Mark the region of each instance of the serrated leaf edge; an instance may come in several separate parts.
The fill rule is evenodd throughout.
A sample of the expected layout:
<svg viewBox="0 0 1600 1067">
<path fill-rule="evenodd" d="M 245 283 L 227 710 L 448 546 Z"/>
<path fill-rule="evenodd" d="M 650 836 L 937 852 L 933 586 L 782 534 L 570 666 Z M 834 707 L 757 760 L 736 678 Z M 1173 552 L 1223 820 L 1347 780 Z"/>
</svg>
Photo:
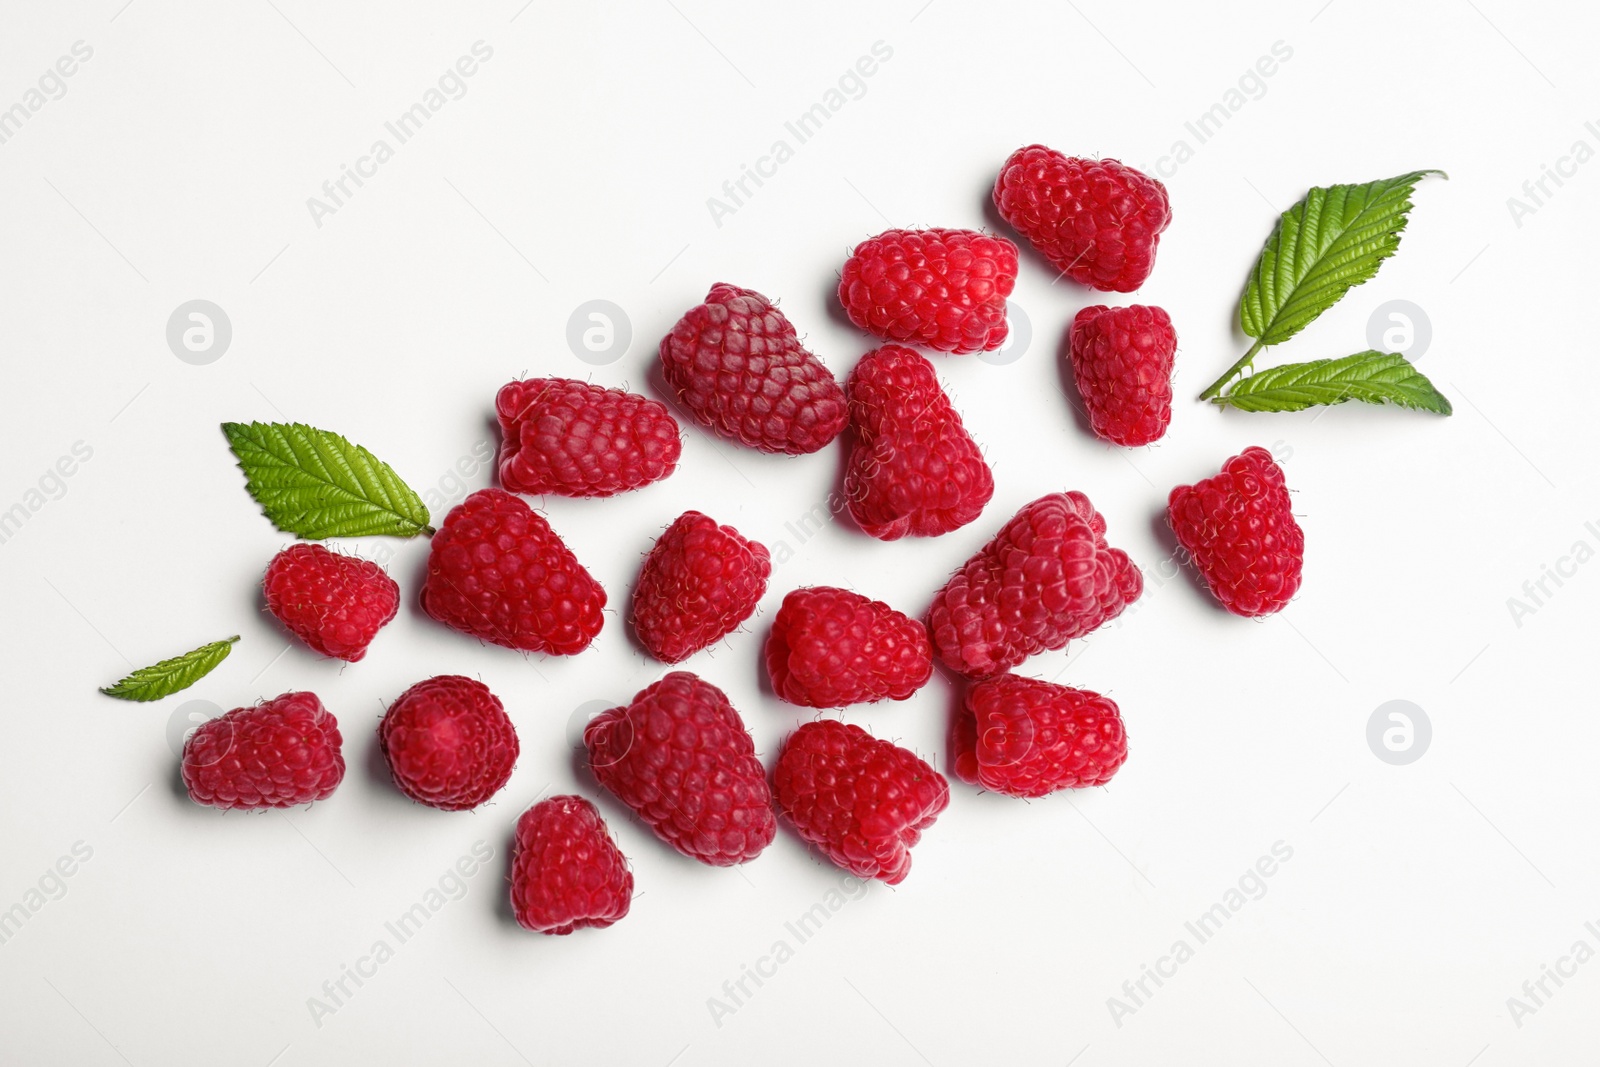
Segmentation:
<svg viewBox="0 0 1600 1067">
<path fill-rule="evenodd" d="M 1246 335 L 1261 341 L 1262 347 L 1284 343 L 1339 300 L 1349 289 L 1368 281 L 1396 250 L 1412 209 L 1410 197 L 1419 181 L 1433 173 L 1448 178 L 1443 170 L 1429 168 L 1364 183 L 1346 183 L 1310 188 L 1302 199 L 1280 215 L 1251 270 L 1239 308 L 1239 322 Z M 1345 214 L 1351 193 L 1369 190 L 1369 196 L 1337 231 L 1309 246 L 1300 240 L 1307 229 L 1320 233 L 1329 214 Z M 1275 295 L 1285 287 L 1289 290 L 1269 318 L 1262 294 Z M 1333 246 L 1353 236 L 1357 246 L 1329 260 Z M 1340 274 L 1341 268 L 1376 255 L 1351 274 Z M 1316 307 L 1331 288 L 1341 291 L 1321 307 Z M 1307 315 L 1304 308 L 1316 308 Z"/>
<path fill-rule="evenodd" d="M 139 702 L 154 701 L 187 689 L 210 673 L 228 657 L 234 644 L 240 640 L 238 634 L 228 638 L 203 645 L 177 656 L 162 660 L 155 664 L 134 670 L 111 686 L 99 689 L 101 693 L 115 698 Z M 182 682 L 169 688 L 163 686 L 174 682 Z"/>
<path fill-rule="evenodd" d="M 1247 411 L 1283 412 L 1298 411 L 1315 406 L 1328 406 L 1352 400 L 1378 405 L 1387 404 L 1449 416 L 1454 410 L 1448 399 L 1401 354 L 1368 350 L 1351 356 L 1284 365 L 1263 370 L 1238 381 L 1227 395 L 1216 398 L 1214 403 Z M 1362 377 L 1341 381 L 1340 376 L 1361 368 L 1367 371 Z M 1328 387 L 1340 387 L 1340 394 L 1332 400 L 1324 398 Z"/>
<path fill-rule="evenodd" d="M 246 476 L 248 492 L 278 529 L 312 541 L 338 536 L 411 536 L 432 534 L 431 517 L 420 497 L 385 463 L 369 450 L 340 434 L 301 423 L 224 422 L 222 428 L 240 468 Z M 323 482 L 330 490 L 344 497 L 336 502 L 319 502 L 320 511 L 342 507 L 367 508 L 393 517 L 398 528 L 391 531 L 348 533 L 341 529 L 348 521 L 317 524 L 307 521 L 312 512 L 303 509 L 296 515 L 282 515 L 282 523 L 268 511 L 280 507 L 262 499 L 262 493 L 271 487 L 260 485 L 260 471 L 272 468 L 299 472 Z M 256 473 L 248 467 L 244 451 L 271 459 L 269 466 L 258 463 Z M 365 471 L 353 467 L 346 455 L 330 447 L 332 442 L 364 461 Z M 337 479 L 341 475 L 366 495 L 359 495 Z"/>
</svg>

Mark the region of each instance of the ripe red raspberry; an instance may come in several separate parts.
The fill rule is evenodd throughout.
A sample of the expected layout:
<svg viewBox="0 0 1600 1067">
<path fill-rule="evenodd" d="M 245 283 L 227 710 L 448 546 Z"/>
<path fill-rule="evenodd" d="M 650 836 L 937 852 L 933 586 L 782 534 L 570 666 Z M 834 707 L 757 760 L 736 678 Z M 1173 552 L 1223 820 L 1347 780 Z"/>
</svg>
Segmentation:
<svg viewBox="0 0 1600 1067">
<path fill-rule="evenodd" d="M 1178 486 L 1169 495 L 1168 517 L 1180 546 L 1190 554 L 1214 594 L 1227 610 L 1243 617 L 1263 616 L 1281 610 L 1296 593 L 1301 583 L 1305 536 L 1294 515 L 1283 472 L 1265 448 L 1252 447 L 1225 462 L 1219 474 L 1190 486 Z"/>
<path fill-rule="evenodd" d="M 803 724 L 787 739 L 773 775 L 779 808 L 804 840 L 817 848 L 834 864 L 860 877 L 877 878 L 892 886 L 904 880 L 911 867 L 910 850 L 949 803 L 948 781 L 913 752 L 872 736 L 857 726 L 827 719 Z"/>
<path fill-rule="evenodd" d="M 992 196 L 1000 215 L 1068 278 L 1099 290 L 1130 292 L 1142 285 L 1152 271 L 1160 235 L 1170 222 L 1171 212 L 1166 191 L 1161 182 L 1113 159 L 1096 160 L 1070 157 L 1038 144 L 1014 151 L 1001 168 Z"/>
<path fill-rule="evenodd" d="M 661 839 L 684 854 L 712 866 L 728 866 L 754 859 L 773 840 L 776 830 L 769 786 L 743 721 L 720 689 L 687 672 L 672 672 L 637 694 L 630 705 L 603 712 L 588 724 L 583 738 L 598 782 L 638 814 Z"/>
<path fill-rule="evenodd" d="M 1163 436 L 1171 420 L 1171 378 L 1177 338 L 1167 312 L 1157 307 L 1135 305 L 1126 307 L 1092 306 L 1077 313 L 1069 333 L 1070 358 L 1077 387 L 1084 401 L 1093 431 L 1101 438 L 1125 446 L 1148 445 Z"/>
<path fill-rule="evenodd" d="M 185 744 L 180 771 L 191 801 L 222 809 L 285 808 L 329 798 L 343 779 L 345 769 L 337 721 L 310 692 L 290 692 L 257 706 L 238 708 L 199 726 Z"/>
<path fill-rule="evenodd" d="M 1006 300 L 1014 286 L 1018 270 L 1018 248 L 1007 239 L 966 229 L 893 230 L 884 232 L 858 245 L 844 266 L 838 291 L 840 301 L 855 326 L 889 341 L 918 344 L 953 354 L 999 349 L 1007 337 Z"/>
<path fill-rule="evenodd" d="M 298 543 L 278 553 L 269 564 L 262 584 L 267 608 L 289 632 L 320 654 L 354 663 L 363 658 L 374 635 L 398 613 L 400 589 L 378 564 L 338 554 L 319 544 Z"/>
<path fill-rule="evenodd" d="M 725 637 L 751 616 L 765 591 L 771 568 L 769 552 L 761 543 L 744 538 L 732 526 L 721 526 L 700 512 L 686 511 L 663 533 L 645 559 L 633 598 L 633 619 L 637 635 L 651 655 L 664 662 L 675 663 Z"/>
<path fill-rule="evenodd" d="M 844 490 L 852 516 L 867 534 L 883 540 L 894 540 L 906 535 L 939 536 L 975 520 L 994 494 L 992 472 L 940 386 L 931 362 L 907 348 L 890 344 L 865 355 L 850 376 L 846 390 L 857 441 L 849 457 Z"/>
<path fill-rule="evenodd" d="M 837 436 L 847 420 L 843 389 L 819 359 L 800 345 L 794 326 L 763 294 L 721 282 L 711 288 L 704 303 L 688 311 L 659 345 L 665 382 L 700 423 L 719 434 L 770 453 L 807 454 L 823 448 Z"/>
<path fill-rule="evenodd" d="M 932 651 L 924 625 L 885 604 L 847 590 L 829 587 L 796 589 L 785 596 L 764 651 L 775 694 L 787 701 L 804 706 L 826 708 L 890 699 L 903 701 L 928 682 L 932 672 Z"/>
<path fill-rule="evenodd" d="M 417 802 L 446 811 L 471 810 L 489 799 L 507 783 L 520 750 L 515 729 L 500 700 L 482 682 L 461 676 L 443 675 L 421 681 L 404 692 L 389 708 L 378 729 L 380 749 L 399 791 Z"/>
<path fill-rule="evenodd" d="M 510 382 L 497 393 L 496 409 L 504 438 L 498 465 L 501 485 L 512 492 L 580 497 L 605 497 L 641 487 L 673 473 L 681 451 L 680 429 L 664 403 L 624 391 L 564 378 L 542 378 Z"/>
<path fill-rule="evenodd" d="M 1049 494 L 1025 506 L 953 576 L 935 598 L 928 620 L 933 644 L 942 662 L 952 670 L 976 679 L 1002 673 L 1038 652 L 1059 649 L 1117 616 L 1142 590 L 1142 575 L 1123 550 L 1107 547 L 1105 522 L 1082 492 Z"/>
<path fill-rule="evenodd" d="M 464 633 L 509 648 L 560 655 L 573 655 L 585 649 L 601 629 L 606 594 L 542 517 L 519 498 L 499 489 L 480 489 L 450 511 L 432 541 L 421 599 L 422 608 L 433 618 Z"/>
<path fill-rule="evenodd" d="M 967 782 L 1014 797 L 1040 797 L 1060 789 L 1098 786 L 1107 783 L 1127 758 L 1127 736 L 1117 704 L 1099 694 L 1008 674 L 975 684 L 968 692 L 957 718 L 953 744 L 955 774 Z"/>
<path fill-rule="evenodd" d="M 580 796 L 562 795 L 549 798 L 526 810 L 517 821 L 510 893 L 515 919 L 527 930 L 562 936 L 582 927 L 604 928 L 628 915 L 633 892 L 633 876 L 594 804 Z"/>
</svg>

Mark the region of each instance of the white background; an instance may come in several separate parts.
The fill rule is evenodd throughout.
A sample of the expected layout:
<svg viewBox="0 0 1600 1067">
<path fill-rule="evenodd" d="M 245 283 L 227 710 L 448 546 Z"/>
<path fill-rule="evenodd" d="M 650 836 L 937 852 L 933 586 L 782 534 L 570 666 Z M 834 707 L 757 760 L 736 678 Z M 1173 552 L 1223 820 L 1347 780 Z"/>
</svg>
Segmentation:
<svg viewBox="0 0 1600 1067">
<path fill-rule="evenodd" d="M 6 7 L 0 19 L 0 108 L 15 102 L 80 39 L 94 55 L 0 150 L 0 340 L 8 403 L 0 434 L 0 511 L 21 501 L 78 441 L 93 453 L 0 548 L 7 711 L 0 753 L 0 909 L 21 901 L 78 841 L 93 854 L 0 950 L 0 1055 L 7 1063 L 296 1065 L 383 1062 L 706 1064 L 765 1062 L 1442 1065 L 1593 1062 L 1600 963 L 1586 963 L 1518 1026 L 1506 1003 L 1600 921 L 1593 630 L 1600 566 L 1582 565 L 1517 625 L 1506 602 L 1582 542 L 1599 548 L 1592 306 L 1597 163 L 1583 165 L 1517 225 L 1505 202 L 1583 139 L 1599 148 L 1590 5 L 1346 0 L 1206 5 L 904 2 L 777 7 L 702 0 L 579 5 L 100 2 Z M 1175 218 L 1139 300 L 1168 308 L 1180 334 L 1174 425 L 1157 447 L 1127 452 L 1093 440 L 1061 387 L 1060 337 L 1075 311 L 1104 298 L 1052 277 L 1029 253 L 1015 295 L 1033 338 L 1014 363 L 933 357 L 996 474 L 997 495 L 979 522 L 939 540 L 878 544 L 842 521 L 803 542 L 788 528 L 836 486 L 843 446 L 800 459 L 764 456 L 687 429 L 679 473 L 627 498 L 541 505 L 612 598 L 606 629 L 585 655 L 558 661 L 482 646 L 428 620 L 415 605 L 427 545 L 372 539 L 340 547 L 389 559 L 406 604 L 360 664 L 344 667 L 291 645 L 258 603 L 262 567 L 289 540 L 258 514 L 217 428 L 222 420 L 304 420 L 366 444 L 417 488 L 452 500 L 488 483 L 494 390 L 521 374 L 565 374 L 649 391 L 655 341 L 718 280 L 771 294 L 841 378 L 868 346 L 831 301 L 837 271 L 853 243 L 888 226 L 995 227 L 986 192 L 1006 154 L 1031 141 L 1152 168 L 1183 137 L 1195 154 L 1167 177 Z M 788 832 L 744 870 L 709 870 L 672 853 L 598 790 L 573 759 L 573 715 L 591 700 L 622 701 L 664 673 L 629 640 L 625 610 L 639 560 L 660 528 L 693 506 L 786 554 L 750 627 L 686 664 L 729 691 L 767 761 L 804 714 L 765 693 L 758 651 L 782 594 L 804 583 L 846 584 L 918 614 L 945 577 L 1025 501 L 1067 487 L 1086 491 L 1147 575 L 1145 598 L 1117 625 L 1022 669 L 1113 695 L 1129 723 L 1133 756 L 1110 788 L 1025 804 L 959 784 L 903 885 L 852 899 L 719 1026 L 707 1005 L 841 880 Z M 1315 184 L 1376 179 L 1423 166 L 1450 172 L 1423 184 L 1398 257 L 1263 365 L 1360 351 L 1372 311 L 1391 298 L 1415 302 L 1433 323 L 1420 366 L 1456 404 L 1453 418 L 1349 406 L 1286 416 L 1222 414 L 1190 399 L 1246 346 L 1232 322 L 1241 282 L 1275 216 Z M 1165 494 L 1256 442 L 1280 453 L 1309 542 L 1303 592 L 1280 616 L 1256 623 L 1227 616 L 1166 559 Z M 297 687 L 315 690 L 343 724 L 349 773 L 337 795 L 307 811 L 221 816 L 182 798 L 168 726 L 188 700 L 232 708 Z M 506 701 L 524 744 L 516 774 L 494 803 L 472 814 L 437 813 L 401 799 L 374 760 L 374 728 L 387 702 L 423 676 L 479 676 Z M 510 828 L 536 796 L 559 790 L 595 796 L 635 869 L 639 898 L 617 927 L 556 940 L 520 931 L 504 903 Z M 494 55 L 420 133 L 319 228 L 305 204 L 480 39 Z M 319 1027 L 307 1005 L 479 840 L 496 858 Z M 719 227 L 705 205 L 880 40 L 894 53 L 823 129 Z M 1280 840 L 1294 856 L 1178 973 L 1119 1021 L 1107 1005 Z M 235 632 L 243 636 L 228 662 L 186 694 L 155 705 L 119 704 L 94 692 L 132 668 Z M 843 713 L 943 764 L 952 686 L 942 676 L 908 702 Z M 573 308 L 600 297 L 627 310 L 634 343 L 615 364 L 580 363 L 564 340 Z M 235 337 L 212 365 L 181 363 L 163 337 L 172 309 L 200 297 L 226 309 Z M 1413 700 L 1432 720 L 1432 747 L 1408 767 L 1380 762 L 1365 738 L 1374 708 Z M 1205 145 L 1185 130 L 1281 40 L 1293 54 Z"/>
</svg>

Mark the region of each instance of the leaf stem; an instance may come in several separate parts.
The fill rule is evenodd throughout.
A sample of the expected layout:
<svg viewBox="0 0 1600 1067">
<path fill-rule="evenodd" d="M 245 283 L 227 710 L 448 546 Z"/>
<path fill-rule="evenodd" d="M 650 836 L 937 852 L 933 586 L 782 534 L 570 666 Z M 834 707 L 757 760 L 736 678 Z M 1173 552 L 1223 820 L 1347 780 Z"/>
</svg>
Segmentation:
<svg viewBox="0 0 1600 1067">
<path fill-rule="evenodd" d="M 1200 395 L 1200 400 L 1214 400 L 1229 383 L 1244 371 L 1249 368 L 1254 358 L 1263 347 L 1262 340 L 1257 340 L 1239 360 L 1205 390 Z"/>
</svg>

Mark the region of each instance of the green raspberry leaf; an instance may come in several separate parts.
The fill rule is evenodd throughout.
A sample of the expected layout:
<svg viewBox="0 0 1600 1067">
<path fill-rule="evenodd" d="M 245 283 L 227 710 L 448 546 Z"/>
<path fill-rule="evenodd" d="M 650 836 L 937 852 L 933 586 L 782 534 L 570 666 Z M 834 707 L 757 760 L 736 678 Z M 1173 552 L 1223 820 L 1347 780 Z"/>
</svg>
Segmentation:
<svg viewBox="0 0 1600 1067">
<path fill-rule="evenodd" d="M 188 688 L 215 669 L 231 652 L 232 645 L 240 639 L 237 635 L 227 639 L 210 643 L 176 657 L 164 660 L 154 665 L 136 670 L 113 685 L 99 690 L 103 693 L 115 698 L 139 702 L 155 701 Z"/>
<path fill-rule="evenodd" d="M 1286 365 L 1263 370 L 1239 381 L 1227 395 L 1216 398 L 1215 403 L 1248 411 L 1285 412 L 1355 400 L 1373 404 L 1389 403 L 1448 416 L 1453 412 L 1450 402 L 1402 355 L 1371 350 L 1346 357 Z"/>
<path fill-rule="evenodd" d="M 279 530 L 312 540 L 338 536 L 390 535 L 404 537 L 433 533 L 428 510 L 416 493 L 386 464 L 338 434 L 299 424 L 271 423 L 225 423 L 221 425 L 247 479 L 247 489 Z"/>
<path fill-rule="evenodd" d="M 1416 184 L 1427 175 L 1444 173 L 1437 170 L 1419 170 L 1388 179 L 1357 185 L 1339 185 L 1310 189 L 1305 198 L 1281 215 L 1247 282 L 1239 310 L 1241 329 L 1267 347 L 1289 339 L 1343 297 L 1351 288 L 1372 278 L 1384 260 L 1396 251 L 1412 205 L 1410 198 Z"/>
</svg>

